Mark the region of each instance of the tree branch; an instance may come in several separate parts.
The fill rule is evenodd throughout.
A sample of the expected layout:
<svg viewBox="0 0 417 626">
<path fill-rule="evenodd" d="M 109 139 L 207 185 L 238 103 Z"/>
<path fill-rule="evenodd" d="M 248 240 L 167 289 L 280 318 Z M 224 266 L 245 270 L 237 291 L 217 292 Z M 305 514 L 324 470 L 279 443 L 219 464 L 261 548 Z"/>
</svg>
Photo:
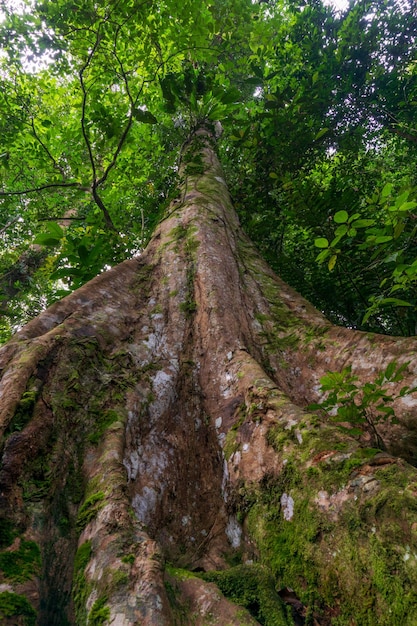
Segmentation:
<svg viewBox="0 0 417 626">
<path fill-rule="evenodd" d="M 103 184 L 106 180 L 110 172 L 114 167 L 116 165 L 117 159 L 123 147 L 133 123 L 133 114 L 139 97 L 143 90 L 144 84 L 142 80 L 142 84 L 135 99 L 133 97 L 130 91 L 130 89 L 128 77 L 122 62 L 117 53 L 117 41 L 122 25 L 118 25 L 114 39 L 114 49 L 113 54 L 119 66 L 122 78 L 124 83 L 130 106 L 130 111 L 128 116 L 128 120 L 121 135 L 111 161 L 100 178 L 97 182 L 97 186 Z"/>
<path fill-rule="evenodd" d="M 82 101 L 81 121 L 80 119 L 82 133 L 89 157 L 90 163 L 92 168 L 93 180 L 93 186 L 96 180 L 96 168 L 90 140 L 87 132 L 86 125 L 87 90 L 84 79 L 84 73 L 88 68 L 99 45 L 100 41 L 100 33 L 101 23 L 100 23 L 96 32 L 96 40 L 84 64 L 79 71 L 79 76 L 80 84 L 83 96 Z"/>
<path fill-rule="evenodd" d="M 111 230 L 117 233 L 118 232 L 114 225 L 110 215 L 99 194 L 97 190 L 98 183 L 97 181 L 93 184 L 92 191 L 93 199 L 101 210 L 103 214 L 105 221 L 107 227 Z"/>
<path fill-rule="evenodd" d="M 86 219 L 85 216 L 79 217 L 59 217 L 54 216 L 54 217 L 37 218 L 38 223 L 39 222 L 50 221 L 70 221 L 68 220 L 77 221 L 83 221 Z M 1 233 L 3 231 L 0 231 L 0 235 Z"/>
<path fill-rule="evenodd" d="M 101 182 L 97 177 L 97 173 L 91 142 L 86 127 L 86 109 L 88 92 L 84 80 L 84 74 L 90 65 L 93 57 L 99 46 L 101 37 L 100 33 L 100 29 L 103 22 L 100 22 L 97 29 L 95 42 L 84 64 L 79 72 L 79 76 L 80 84 L 83 96 L 82 102 L 81 125 L 82 133 L 87 149 L 92 170 L 92 176 L 93 180 L 91 189 L 94 201 L 101 210 L 105 220 L 106 226 L 113 231 L 117 232 L 110 215 L 107 209 L 98 193 L 97 189 Z"/>
<path fill-rule="evenodd" d="M 67 183 L 64 182 L 60 183 L 52 183 L 43 185 L 36 187 L 23 190 L 16 191 L 0 192 L 0 197 L 4 197 L 18 195 L 23 195 L 32 193 L 36 193 L 46 189 L 55 188 L 77 188 L 81 191 L 90 191 L 90 188 L 83 186 L 79 183 L 76 182 L 72 183 Z"/>
<path fill-rule="evenodd" d="M 46 145 L 39 136 L 36 130 L 34 122 L 34 120 L 32 117 L 31 121 L 31 125 L 33 133 L 33 134 L 35 138 L 44 150 L 51 161 L 52 161 L 54 168 L 60 172 L 62 176 L 65 176 L 65 172 L 64 172 L 63 168 L 61 168 Z"/>
<path fill-rule="evenodd" d="M 15 217 L 15 218 L 11 220 L 4 226 L 0 229 L 0 235 L 4 233 L 7 229 L 9 227 L 19 220 L 19 217 Z"/>
</svg>

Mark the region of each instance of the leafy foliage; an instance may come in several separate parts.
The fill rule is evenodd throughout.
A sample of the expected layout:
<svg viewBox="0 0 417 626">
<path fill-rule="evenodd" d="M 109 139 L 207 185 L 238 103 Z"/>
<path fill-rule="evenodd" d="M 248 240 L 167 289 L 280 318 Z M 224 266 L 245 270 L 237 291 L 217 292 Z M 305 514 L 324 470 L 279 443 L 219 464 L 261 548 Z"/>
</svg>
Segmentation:
<svg viewBox="0 0 417 626">
<path fill-rule="evenodd" d="M 219 147 L 232 195 L 244 226 L 273 267 L 332 320 L 350 326 L 400 334 L 414 334 L 416 322 L 414 241 L 417 73 L 415 17 L 409 0 L 353 2 L 344 13 L 336 13 L 320 1 L 283 0 L 274 3 L 227 0 L 204 4 L 191 0 L 93 2 L 89 0 L 58 0 L 54 2 L 35 2 L 18 11 L 6 1 L 0 26 L 1 56 L 0 235 L 2 246 L 0 254 L 0 341 L 54 300 L 113 265 L 142 250 L 175 193 L 179 148 L 193 128 L 201 123 L 224 128 Z M 316 244 L 321 247 L 318 265 Z"/>
<path fill-rule="evenodd" d="M 333 421 L 338 423 L 340 428 L 351 435 L 360 437 L 366 431 L 371 437 L 375 446 L 385 450 L 385 445 L 382 437 L 377 427 L 379 423 L 387 421 L 394 424 L 397 420 L 392 404 L 398 398 L 402 398 L 417 390 L 408 386 L 403 386 L 398 393 L 392 391 L 392 385 L 401 382 L 409 364 L 408 362 L 401 365 L 392 360 L 384 371 L 378 374 L 374 381 L 362 383 L 356 375 L 352 373 L 351 366 L 344 368 L 339 372 L 329 372 L 320 379 L 321 391 L 326 393 L 326 397 L 318 404 L 312 404 L 309 408 L 313 410 L 323 410 Z"/>
</svg>

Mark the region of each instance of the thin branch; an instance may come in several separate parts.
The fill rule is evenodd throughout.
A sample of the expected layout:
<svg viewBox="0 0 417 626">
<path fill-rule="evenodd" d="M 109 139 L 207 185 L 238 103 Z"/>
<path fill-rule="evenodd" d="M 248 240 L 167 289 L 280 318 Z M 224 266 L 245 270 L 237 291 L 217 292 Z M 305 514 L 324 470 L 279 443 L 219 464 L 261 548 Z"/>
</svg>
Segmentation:
<svg viewBox="0 0 417 626">
<path fill-rule="evenodd" d="M 119 66 L 121 74 L 123 80 L 130 105 L 130 110 L 127 122 L 116 147 L 112 160 L 106 168 L 103 174 L 97 182 L 97 186 L 103 184 L 107 179 L 110 172 L 115 166 L 120 153 L 126 140 L 133 123 L 133 114 L 139 97 L 143 90 L 144 84 L 144 80 L 135 99 L 133 97 L 130 91 L 130 89 L 128 77 L 122 62 L 117 53 L 117 41 L 122 25 L 119 25 L 116 31 L 114 41 L 114 56 Z"/>
<path fill-rule="evenodd" d="M 85 216 L 81 217 L 68 217 L 62 216 L 64 217 L 55 216 L 57 217 L 53 217 L 37 218 L 38 223 L 39 222 L 50 221 L 67 221 L 71 220 L 76 221 L 83 221 L 86 219 Z M 0 235 L 1 233 L 3 231 L 0 231 Z"/>
<path fill-rule="evenodd" d="M 100 30 L 103 22 L 100 22 L 97 30 L 95 43 L 79 73 L 80 84 L 83 95 L 82 104 L 81 123 L 82 133 L 87 149 L 92 170 L 92 176 L 93 180 L 91 189 L 94 201 L 101 210 L 104 216 L 105 222 L 108 228 L 115 232 L 117 232 L 110 215 L 107 209 L 98 193 L 97 189 L 101 181 L 97 179 L 97 172 L 91 143 L 86 128 L 86 113 L 87 97 L 88 93 L 84 79 L 84 74 L 90 65 L 93 57 L 98 48 L 101 39 Z"/>
<path fill-rule="evenodd" d="M 81 123 L 81 127 L 83 136 L 87 149 L 92 170 L 93 178 L 93 186 L 96 180 L 96 168 L 90 140 L 87 133 L 86 122 L 87 90 L 84 79 L 84 73 L 88 68 L 97 49 L 100 43 L 101 38 L 100 33 L 101 23 L 99 23 L 95 42 L 84 64 L 79 71 L 79 76 L 80 84 L 83 96 L 82 102 Z"/>
<path fill-rule="evenodd" d="M 21 218 L 19 217 L 15 217 L 15 218 L 8 222 L 4 227 L 0 229 L 0 235 L 4 233 L 7 229 L 8 228 L 15 223 Z"/>
<path fill-rule="evenodd" d="M 98 193 L 97 188 L 97 181 L 92 188 L 92 193 L 94 200 L 99 208 L 100 208 L 103 214 L 105 221 L 107 227 L 111 230 L 117 233 L 118 232 L 114 225 L 110 215 L 103 201 Z"/>
<path fill-rule="evenodd" d="M 62 176 L 65 176 L 65 172 L 64 172 L 63 168 L 61 168 L 46 145 L 42 140 L 38 134 L 35 127 L 34 120 L 32 117 L 31 121 L 31 125 L 33 133 L 33 134 L 35 138 L 44 150 L 51 161 L 52 161 L 54 168 L 60 172 Z"/>
<path fill-rule="evenodd" d="M 83 186 L 76 182 L 72 183 L 67 183 L 64 182 L 60 183 L 52 183 L 43 185 L 36 187 L 18 191 L 0 192 L 0 197 L 4 197 L 18 195 L 23 195 L 27 194 L 36 193 L 46 189 L 55 188 L 77 188 L 82 191 L 90 191 L 90 188 Z"/>
<path fill-rule="evenodd" d="M 406 139 L 414 144 L 417 143 L 417 136 L 415 136 L 410 133 L 394 127 L 391 125 L 392 126 L 388 126 L 388 130 L 393 133 L 402 138 Z"/>
</svg>

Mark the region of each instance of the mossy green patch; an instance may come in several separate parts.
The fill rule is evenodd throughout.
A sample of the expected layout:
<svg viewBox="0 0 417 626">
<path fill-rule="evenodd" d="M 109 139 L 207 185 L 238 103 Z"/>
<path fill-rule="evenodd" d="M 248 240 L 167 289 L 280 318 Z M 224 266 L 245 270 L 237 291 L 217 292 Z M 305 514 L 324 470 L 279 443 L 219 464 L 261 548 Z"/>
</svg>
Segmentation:
<svg viewBox="0 0 417 626">
<path fill-rule="evenodd" d="M 87 619 L 86 602 L 91 590 L 91 585 L 88 584 L 85 578 L 85 570 L 90 560 L 92 552 L 92 544 L 90 540 L 80 545 L 75 555 L 74 564 L 73 587 L 72 592 L 76 617 L 77 626 L 85 626 Z"/>
<path fill-rule="evenodd" d="M 185 313 L 186 317 L 190 317 L 197 309 L 197 305 L 195 301 L 192 299 L 190 299 L 180 303 L 180 311 L 184 313 Z"/>
<path fill-rule="evenodd" d="M 171 576 L 176 578 L 180 580 L 184 580 L 190 578 L 197 578 L 196 574 L 186 569 L 175 567 L 169 564 L 167 564 L 165 568 L 167 573 Z"/>
<path fill-rule="evenodd" d="M 16 550 L 0 553 L 0 568 L 6 580 L 13 582 L 23 582 L 32 578 L 39 573 L 41 564 L 41 556 L 39 546 L 34 542 L 21 540 L 19 548 Z"/>
<path fill-rule="evenodd" d="M 105 496 L 104 492 L 100 491 L 90 495 L 83 503 L 80 508 L 78 513 L 76 525 L 79 532 L 81 532 L 90 521 L 96 516 L 98 512 L 104 505 L 104 500 Z"/>
<path fill-rule="evenodd" d="M 122 562 L 128 564 L 133 564 L 135 560 L 135 555 L 133 554 L 130 554 L 123 556 L 121 559 Z"/>
<path fill-rule="evenodd" d="M 118 421 L 124 422 L 124 417 L 117 411 L 113 409 L 106 409 L 99 414 L 96 420 L 94 429 L 88 436 L 88 441 L 94 444 L 98 444 L 104 434 L 109 427 L 114 423 Z"/>
<path fill-rule="evenodd" d="M 239 449 L 239 444 L 237 441 L 237 431 L 232 429 L 227 432 L 224 443 L 223 450 L 224 458 L 228 461 L 233 454 Z"/>
<path fill-rule="evenodd" d="M 268 567 L 278 588 L 291 587 L 306 607 L 311 619 L 326 619 L 332 614 L 332 625 L 349 626 L 353 614 L 357 624 L 368 626 L 416 625 L 413 607 L 417 605 L 417 533 L 413 530 L 417 523 L 416 481 L 414 468 L 393 463 L 382 467 L 367 465 L 379 451 L 372 448 L 342 449 L 319 460 L 305 472 L 297 471 L 302 448 L 291 440 L 291 434 L 286 431 L 289 444 L 285 454 L 287 462 L 283 476 L 268 476 L 257 485 L 240 486 L 237 503 L 238 516 L 259 549 L 260 561 Z M 284 492 L 292 498 L 293 510 L 290 518 L 286 517 L 281 497 Z M 317 505 L 318 492 L 327 494 L 329 509 Z M 308 443 L 310 458 L 317 442 L 315 434 Z M 368 479 L 377 491 L 361 490 Z M 335 605 L 339 608 L 336 617 L 332 612 Z M 363 466 L 367 467 L 367 473 L 360 473 Z M 353 498 L 352 489 L 357 489 L 357 495 Z M 351 496 L 346 501 L 344 493 Z M 328 441 L 323 450 L 328 449 Z"/>
<path fill-rule="evenodd" d="M 51 469 L 50 454 L 43 452 L 45 453 L 40 453 L 27 465 L 27 477 L 20 480 L 19 483 L 22 487 L 24 500 L 39 501 L 49 494 L 52 486 L 54 477 Z"/>
<path fill-rule="evenodd" d="M 6 591 L 0 593 L 0 622 L 4 619 L 8 619 L 8 623 L 11 623 L 9 618 L 20 618 L 17 622 L 23 626 L 35 626 L 37 619 L 37 613 L 26 597 Z"/>
<path fill-rule="evenodd" d="M 15 527 L 15 525 L 10 519 L 0 518 L 0 549 L 7 547 L 11 545 L 14 539 L 18 534 L 18 532 Z"/>
<path fill-rule="evenodd" d="M 21 431 L 24 427 L 31 419 L 38 395 L 38 389 L 34 388 L 30 388 L 24 392 L 21 398 L 13 416 L 5 432 L 5 436 L 13 432 Z"/>
<path fill-rule="evenodd" d="M 226 597 L 234 603 L 246 608 L 260 624 L 267 626 L 289 626 L 293 622 L 288 616 L 286 608 L 275 589 L 274 580 L 266 568 L 260 565 L 240 565 L 228 570 L 207 572 L 201 576 L 206 580 L 215 583 Z"/>
<path fill-rule="evenodd" d="M 107 605 L 107 596 L 104 596 L 95 601 L 88 615 L 88 626 L 102 626 L 109 620 L 110 616 L 110 609 Z"/>
</svg>

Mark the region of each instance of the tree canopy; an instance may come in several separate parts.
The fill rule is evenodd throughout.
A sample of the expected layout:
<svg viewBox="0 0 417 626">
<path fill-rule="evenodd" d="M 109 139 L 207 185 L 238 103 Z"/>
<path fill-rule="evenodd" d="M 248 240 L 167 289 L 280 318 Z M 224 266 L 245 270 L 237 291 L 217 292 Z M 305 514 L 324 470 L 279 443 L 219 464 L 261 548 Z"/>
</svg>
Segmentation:
<svg viewBox="0 0 417 626">
<path fill-rule="evenodd" d="M 1 340 L 54 301 L 120 261 L 140 253 L 176 191 L 178 149 L 195 126 L 204 123 L 218 127 L 220 154 L 230 189 L 243 226 L 272 267 L 332 320 L 349 327 L 402 335 L 414 334 L 417 320 L 415 286 L 417 278 L 416 237 L 417 83 L 416 12 L 411 0 L 383 0 L 352 1 L 345 12 L 337 12 L 320 1 L 288 0 L 216 0 L 202 4 L 193 0 L 115 0 L 97 3 L 87 0 L 60 0 L 53 2 L 3 3 L 0 37 L 2 46 L 1 66 L 0 233 Z"/>
</svg>

